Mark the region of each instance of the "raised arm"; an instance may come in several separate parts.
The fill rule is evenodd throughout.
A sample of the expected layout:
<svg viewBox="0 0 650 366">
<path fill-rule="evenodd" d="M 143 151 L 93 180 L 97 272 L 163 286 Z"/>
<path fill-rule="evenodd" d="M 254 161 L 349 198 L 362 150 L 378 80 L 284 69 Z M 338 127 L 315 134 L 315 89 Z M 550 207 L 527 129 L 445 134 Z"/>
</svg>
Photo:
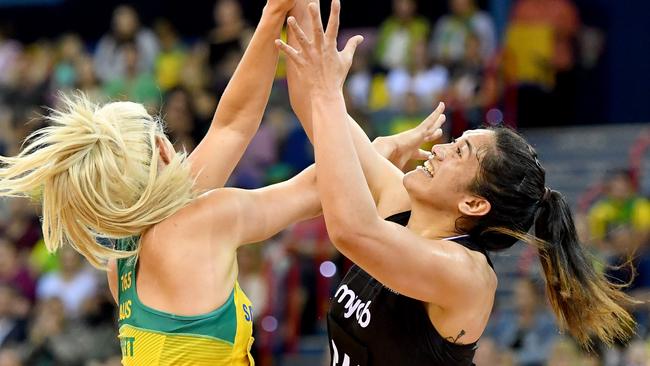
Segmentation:
<svg viewBox="0 0 650 366">
<path fill-rule="evenodd" d="M 293 178 L 286 181 L 256 190 L 248 190 L 229 188 L 218 189 L 206 195 L 204 201 L 209 202 L 206 208 L 211 212 L 209 220 L 206 224 L 211 226 L 220 232 L 228 232 L 234 235 L 229 241 L 240 245 L 258 242 L 269 238 L 293 223 L 322 214 L 321 205 L 316 185 L 316 169 L 311 165 Z M 408 161 L 414 158 L 422 157 L 427 153 L 417 149 L 429 135 L 416 128 L 401 133 L 376 139 L 371 146 L 378 151 L 380 157 L 389 159 L 400 168 Z"/>
<path fill-rule="evenodd" d="M 318 189 L 329 234 L 334 244 L 347 256 L 384 284 L 407 296 L 444 306 L 458 302 L 458 296 L 463 296 L 485 285 L 473 271 L 452 271 L 453 268 L 481 268 L 467 263 L 475 259 L 464 248 L 441 240 L 428 240 L 416 235 L 406 228 L 383 220 L 378 213 L 365 180 L 350 130 L 346 128 L 347 118 L 342 90 L 343 81 L 348 71 L 358 39 L 352 39 L 341 53 L 336 50 L 336 32 L 338 25 L 339 0 L 334 0 L 327 33 L 323 34 L 318 8 L 310 7 L 314 22 L 314 41 L 300 40 L 300 52 L 280 41 L 275 41 L 296 63 L 302 76 L 308 75 L 312 81 L 307 89 L 312 99 L 312 108 Z M 460 286 L 466 291 L 450 291 Z"/>
<path fill-rule="evenodd" d="M 273 40 L 279 37 L 287 13 L 293 6 L 295 0 L 268 0 L 255 33 L 221 99 L 208 132 L 189 157 L 196 180 L 196 188 L 200 191 L 205 191 L 223 186 L 237 164 L 258 128 L 268 101 L 277 65 L 278 53 L 273 44 Z"/>
<path fill-rule="evenodd" d="M 362 167 L 373 197 L 378 204 L 379 210 L 383 217 L 409 208 L 408 197 L 402 185 L 402 169 L 404 161 L 387 160 L 373 148 L 366 134 L 346 112 L 348 123 L 355 147 L 361 161 Z M 295 63 L 289 58 L 287 62 L 287 75 L 291 105 L 308 136 L 313 144 L 312 115 L 312 108 L 309 94 L 305 92 L 308 86 L 309 80 L 298 76 Z M 298 0 L 295 7 L 290 11 L 288 39 L 290 45 L 297 46 L 297 24 L 303 29 L 312 29 L 312 21 L 307 9 L 310 3 L 319 4 L 319 0 Z M 443 106 L 431 115 L 417 128 L 411 131 L 414 141 L 430 141 L 440 137 L 443 132 L 438 129 L 444 121 Z M 375 145 L 383 145 L 384 141 L 379 140 Z M 406 155 L 400 154 L 400 159 Z"/>
</svg>

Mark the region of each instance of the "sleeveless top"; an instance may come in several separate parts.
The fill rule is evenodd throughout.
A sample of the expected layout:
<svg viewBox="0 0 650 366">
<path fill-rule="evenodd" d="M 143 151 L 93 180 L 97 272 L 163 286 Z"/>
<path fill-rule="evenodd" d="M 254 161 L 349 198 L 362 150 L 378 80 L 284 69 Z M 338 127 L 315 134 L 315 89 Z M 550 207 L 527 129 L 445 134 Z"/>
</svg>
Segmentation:
<svg viewBox="0 0 650 366">
<path fill-rule="evenodd" d="M 450 366 L 454 365 L 467 366 L 473 365 L 473 359 L 477 346 L 476 342 L 468 345 L 459 345 L 450 342 L 440 335 L 431 322 L 423 302 L 400 294 L 386 287 L 357 266 L 353 266 L 342 281 L 332 298 L 328 318 L 328 333 L 332 366 L 386 366 L 407 365 Z M 491 268 L 492 264 L 485 250 L 471 243 L 467 235 L 449 239 L 472 250 L 485 253 Z M 385 219 L 406 226 L 410 217 L 410 212 L 404 212 Z"/>
<path fill-rule="evenodd" d="M 253 341 L 252 332 L 252 304 L 237 283 L 226 302 L 217 309 L 207 314 L 196 316 L 179 316 L 150 308 L 140 302 L 136 288 L 137 258 L 129 258 L 117 260 L 118 278 L 119 327 L 119 336 L 122 353 L 122 364 L 126 366 L 135 365 L 195 365 L 200 366 L 225 365 L 246 366 L 255 364 L 250 352 Z M 117 241 L 116 248 L 120 250 L 128 250 L 133 242 L 133 238 Z"/>
</svg>

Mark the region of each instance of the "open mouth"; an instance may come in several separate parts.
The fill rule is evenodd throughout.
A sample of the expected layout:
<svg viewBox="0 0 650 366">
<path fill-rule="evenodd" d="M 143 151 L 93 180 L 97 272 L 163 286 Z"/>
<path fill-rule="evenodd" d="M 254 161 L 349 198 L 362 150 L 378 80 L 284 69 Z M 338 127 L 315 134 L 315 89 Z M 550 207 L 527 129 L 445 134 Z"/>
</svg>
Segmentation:
<svg viewBox="0 0 650 366">
<path fill-rule="evenodd" d="M 422 167 L 422 169 L 429 177 L 433 177 L 433 169 L 429 161 L 425 161 Z"/>
</svg>

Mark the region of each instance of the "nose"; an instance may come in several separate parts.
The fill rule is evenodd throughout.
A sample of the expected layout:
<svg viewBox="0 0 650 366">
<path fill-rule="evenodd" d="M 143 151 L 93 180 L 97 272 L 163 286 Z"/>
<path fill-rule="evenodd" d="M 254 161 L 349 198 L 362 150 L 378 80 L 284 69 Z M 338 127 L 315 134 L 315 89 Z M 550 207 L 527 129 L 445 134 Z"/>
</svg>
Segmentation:
<svg viewBox="0 0 650 366">
<path fill-rule="evenodd" d="M 446 155 L 446 150 L 444 146 L 445 145 L 437 144 L 439 145 L 434 145 L 431 150 L 432 153 L 434 157 L 434 159 L 439 160 L 441 161 L 445 159 Z"/>
</svg>

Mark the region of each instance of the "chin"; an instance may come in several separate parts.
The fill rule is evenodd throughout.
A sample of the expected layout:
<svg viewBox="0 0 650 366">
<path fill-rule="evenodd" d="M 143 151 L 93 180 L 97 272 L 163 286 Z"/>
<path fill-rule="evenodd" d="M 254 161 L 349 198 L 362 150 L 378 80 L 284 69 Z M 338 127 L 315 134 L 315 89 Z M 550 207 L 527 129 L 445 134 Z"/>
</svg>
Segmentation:
<svg viewBox="0 0 650 366">
<path fill-rule="evenodd" d="M 404 186 L 407 191 L 411 195 L 416 192 L 420 192 L 426 190 L 430 186 L 431 182 L 431 178 L 421 171 L 417 169 L 415 169 L 405 174 L 402 181 Z"/>
</svg>

